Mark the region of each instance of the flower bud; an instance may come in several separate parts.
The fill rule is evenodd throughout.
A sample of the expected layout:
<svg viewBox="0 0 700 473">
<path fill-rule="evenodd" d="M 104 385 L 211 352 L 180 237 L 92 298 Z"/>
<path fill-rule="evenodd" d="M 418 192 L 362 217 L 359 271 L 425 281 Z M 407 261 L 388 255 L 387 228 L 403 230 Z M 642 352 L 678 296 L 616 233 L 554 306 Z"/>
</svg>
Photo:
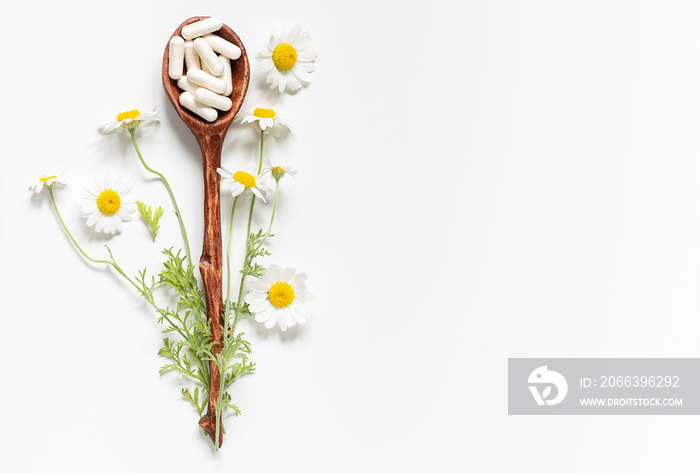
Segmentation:
<svg viewBox="0 0 700 473">
<path fill-rule="evenodd" d="M 275 166 L 270 169 L 272 175 L 274 179 L 278 182 L 283 178 L 287 171 L 280 166 Z"/>
</svg>

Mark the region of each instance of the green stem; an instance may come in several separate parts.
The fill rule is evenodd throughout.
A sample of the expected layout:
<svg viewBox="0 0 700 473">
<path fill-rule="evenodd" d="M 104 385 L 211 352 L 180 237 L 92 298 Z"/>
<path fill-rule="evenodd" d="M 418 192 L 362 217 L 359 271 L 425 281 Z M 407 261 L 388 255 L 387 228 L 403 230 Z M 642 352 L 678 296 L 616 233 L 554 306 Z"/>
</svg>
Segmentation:
<svg viewBox="0 0 700 473">
<path fill-rule="evenodd" d="M 218 399 L 215 413 L 216 417 L 215 446 L 217 452 L 221 425 L 221 417 L 223 410 L 221 406 L 224 386 L 224 363 L 222 358 L 219 368 L 221 374 Z M 227 302 L 230 302 L 230 249 L 232 237 L 232 229 L 235 209 L 239 195 L 235 197 L 232 208 L 227 247 Z M 239 310 L 242 300 L 243 287 L 245 280 L 245 274 L 243 274 L 240 283 L 237 308 L 234 315 L 233 325 L 231 324 L 230 330 L 226 329 L 227 334 L 227 338 L 235 333 L 235 329 L 239 314 Z M 249 238 L 255 201 L 256 197 L 252 195 L 251 203 L 249 212 L 246 237 L 246 253 L 247 253 L 247 243 Z M 262 170 L 264 139 L 264 130 L 261 130 L 260 149 L 258 172 L 258 176 Z M 275 206 L 277 201 L 277 194 L 275 200 Z M 248 258 L 248 253 L 246 255 L 246 261 Z M 228 327 L 228 318 L 226 325 Z"/>
<path fill-rule="evenodd" d="M 259 163 L 258 173 L 259 175 L 262 169 L 263 156 L 264 136 L 264 130 L 261 130 L 260 150 Z"/>
<path fill-rule="evenodd" d="M 130 278 L 125 273 L 115 261 L 100 260 L 90 257 L 77 242 L 66 225 L 60 213 L 55 199 L 52 187 L 47 187 L 49 192 L 54 209 L 62 227 L 75 246 L 85 258 L 92 262 L 111 265 L 116 270 L 129 282 L 138 290 L 139 286 Z"/>
<path fill-rule="evenodd" d="M 215 446 L 215 450 L 218 451 L 219 447 L 219 440 L 221 425 L 221 417 L 223 410 L 221 406 L 222 399 L 223 383 L 224 385 L 223 354 L 222 357 L 222 361 L 219 366 L 220 376 L 220 384 L 219 388 L 217 404 L 216 409 L 216 421 Z"/>
<path fill-rule="evenodd" d="M 246 252 L 247 254 L 247 243 L 249 238 L 251 226 L 253 211 L 256 197 L 253 194 L 251 201 L 250 211 L 249 213 L 247 229 L 246 238 Z M 243 287 L 246 276 L 244 273 L 241 278 L 239 289 L 238 300 L 238 304 L 241 304 L 242 298 Z M 248 259 L 248 254 L 246 255 L 246 263 Z"/>
<path fill-rule="evenodd" d="M 252 195 L 247 227 L 246 240 L 246 252 L 247 254 L 247 244 L 250 233 L 252 218 L 256 196 Z M 258 172 L 258 176 L 262 169 L 263 154 L 264 140 L 264 130 L 261 130 L 260 149 L 259 163 Z M 246 276 L 244 273 L 241 278 L 240 287 L 239 285 L 238 304 L 240 305 L 242 301 L 243 293 L 243 287 Z M 238 314 L 236 314 L 236 318 L 234 320 L 234 328 L 237 321 Z M 246 253 L 246 259 L 247 261 L 248 256 Z"/>
<path fill-rule="evenodd" d="M 271 228 L 274 220 L 278 199 L 279 187 L 279 181 L 276 181 L 275 197 L 273 207 L 273 209 L 270 222 L 267 230 L 263 237 L 262 241 L 257 245 L 253 251 L 253 253 L 260 249 L 268 236 L 270 235 Z"/>
<path fill-rule="evenodd" d="M 235 210 L 239 196 L 235 196 L 233 203 L 231 213 L 229 228 L 227 240 L 227 252 L 226 256 L 227 268 L 227 303 L 231 304 L 230 303 L 231 276 L 230 254 L 231 250 L 232 233 L 234 217 Z"/>
<path fill-rule="evenodd" d="M 65 233 L 67 234 L 74 245 L 86 259 L 94 263 L 106 264 L 111 266 L 123 277 L 137 289 L 137 291 L 141 292 L 141 288 L 131 279 L 115 261 L 110 250 L 110 256 L 113 261 L 95 259 L 89 256 L 78 243 L 70 232 L 61 215 L 56 202 L 52 187 L 47 186 L 55 212 Z M 148 300 L 151 305 L 157 312 L 162 314 L 174 328 L 175 327 L 184 337 L 182 330 L 178 328 L 172 322 L 166 315 L 162 313 L 160 308 L 156 305 L 154 301 Z"/>
<path fill-rule="evenodd" d="M 181 214 L 174 195 L 170 186 L 164 175 L 148 166 L 145 162 L 139 149 L 135 136 L 135 129 L 129 130 L 134 148 L 142 164 L 146 170 L 159 177 L 164 184 L 170 197 L 175 210 L 175 213 L 179 223 L 185 244 L 189 266 L 192 265 L 192 260 L 190 248 L 186 230 Z"/>
</svg>

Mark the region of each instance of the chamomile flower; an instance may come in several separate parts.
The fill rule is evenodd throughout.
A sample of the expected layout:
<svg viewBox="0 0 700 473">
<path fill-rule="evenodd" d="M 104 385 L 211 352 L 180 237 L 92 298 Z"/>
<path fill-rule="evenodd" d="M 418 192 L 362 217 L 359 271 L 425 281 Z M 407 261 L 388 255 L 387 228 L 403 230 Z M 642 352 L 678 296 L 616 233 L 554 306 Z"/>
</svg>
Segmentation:
<svg viewBox="0 0 700 473">
<path fill-rule="evenodd" d="M 306 273 L 297 273 L 295 269 L 291 267 L 283 269 L 276 265 L 270 265 L 265 274 L 251 284 L 251 288 L 245 299 L 254 315 L 256 321 L 264 324 L 266 328 L 271 329 L 276 323 L 282 331 L 299 323 L 303 324 L 308 317 L 302 305 L 307 301 L 313 299 L 313 295 L 307 291 L 305 282 L 307 278 Z"/>
<path fill-rule="evenodd" d="M 270 174 L 274 180 L 278 182 L 287 174 L 291 177 L 295 177 L 299 171 L 291 167 L 278 165 L 273 167 L 267 156 L 263 156 L 263 160 L 264 168 L 262 174 L 265 175 Z"/>
<path fill-rule="evenodd" d="M 85 190 L 87 195 L 83 202 L 82 211 L 88 227 L 94 226 L 96 232 L 101 232 L 113 234 L 122 231 L 124 221 L 129 221 L 133 219 L 132 215 L 137 209 L 136 199 L 130 195 L 133 185 L 124 179 L 118 178 L 112 178 L 109 174 L 105 174 Z"/>
<path fill-rule="evenodd" d="M 222 184 L 228 186 L 233 197 L 240 195 L 246 190 L 250 190 L 254 195 L 266 202 L 265 198 L 265 194 L 273 191 L 268 184 L 268 179 L 262 174 L 256 175 L 240 170 L 234 173 L 229 172 L 223 168 L 218 168 L 217 171 L 222 177 Z"/>
<path fill-rule="evenodd" d="M 259 63 L 260 70 L 267 72 L 266 83 L 271 85 L 271 89 L 278 88 L 281 94 L 287 90 L 294 92 L 310 81 L 309 74 L 315 70 L 315 60 L 317 56 L 315 49 L 310 46 L 311 40 L 309 32 L 302 32 L 302 27 L 297 25 L 284 34 L 271 36 L 267 47 L 259 51 L 255 56 Z"/>
<path fill-rule="evenodd" d="M 131 130 L 135 130 L 136 135 L 141 136 L 142 132 L 142 126 L 155 126 L 159 124 L 160 120 L 155 106 L 152 112 L 142 113 L 135 109 L 130 111 L 122 112 L 117 115 L 116 121 L 107 123 L 100 128 L 100 132 L 107 134 L 114 132 L 120 133 L 123 131 L 129 132 Z"/>
<path fill-rule="evenodd" d="M 278 117 L 275 111 L 270 109 L 256 108 L 252 113 L 242 112 L 236 117 L 235 121 L 243 124 L 250 123 L 257 123 L 261 130 L 261 131 L 270 130 L 276 138 L 279 138 L 282 129 L 286 127 L 289 131 L 293 128 L 293 124 L 291 121 Z"/>
<path fill-rule="evenodd" d="M 47 188 L 53 188 L 57 184 L 64 185 L 68 184 L 66 180 L 63 176 L 63 170 L 59 173 L 55 174 L 42 174 L 36 183 L 30 186 L 28 190 L 32 190 L 38 194 L 42 189 Z"/>
</svg>

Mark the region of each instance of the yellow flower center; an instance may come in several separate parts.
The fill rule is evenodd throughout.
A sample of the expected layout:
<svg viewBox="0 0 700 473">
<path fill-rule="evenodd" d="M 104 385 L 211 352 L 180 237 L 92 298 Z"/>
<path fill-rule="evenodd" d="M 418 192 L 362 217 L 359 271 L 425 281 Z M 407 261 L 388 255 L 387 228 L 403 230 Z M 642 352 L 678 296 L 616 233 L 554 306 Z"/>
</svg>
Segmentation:
<svg viewBox="0 0 700 473">
<path fill-rule="evenodd" d="M 97 206 L 101 213 L 108 215 L 112 215 L 120 209 L 121 205 L 121 201 L 120 197 L 116 191 L 110 190 L 106 190 L 101 192 L 97 199 Z"/>
<path fill-rule="evenodd" d="M 140 114 L 141 113 L 137 110 L 130 110 L 132 111 L 122 112 L 117 115 L 117 121 L 121 122 L 122 120 L 129 119 L 133 119 L 137 118 Z"/>
<path fill-rule="evenodd" d="M 268 298 L 273 305 L 279 308 L 283 308 L 291 304 L 295 297 L 294 290 L 288 283 L 282 282 L 275 282 L 268 291 Z"/>
<path fill-rule="evenodd" d="M 272 175 L 275 180 L 278 181 L 285 175 L 287 171 L 281 166 L 275 166 L 270 169 Z"/>
<path fill-rule="evenodd" d="M 255 187 L 256 183 L 256 178 L 252 175 L 244 171 L 237 171 L 233 176 L 234 180 L 240 183 L 247 188 Z"/>
<path fill-rule="evenodd" d="M 48 180 L 57 178 L 58 177 L 54 175 L 54 176 L 43 177 L 38 180 L 42 181 L 45 185 L 46 184 Z"/>
<path fill-rule="evenodd" d="M 254 116 L 261 118 L 274 118 L 276 117 L 276 113 L 275 111 L 270 109 L 256 108 L 253 113 Z"/>
<path fill-rule="evenodd" d="M 287 70 L 294 66 L 297 61 L 297 51 L 291 45 L 284 43 L 280 43 L 274 50 L 272 56 L 272 60 L 276 68 L 282 71 Z"/>
</svg>

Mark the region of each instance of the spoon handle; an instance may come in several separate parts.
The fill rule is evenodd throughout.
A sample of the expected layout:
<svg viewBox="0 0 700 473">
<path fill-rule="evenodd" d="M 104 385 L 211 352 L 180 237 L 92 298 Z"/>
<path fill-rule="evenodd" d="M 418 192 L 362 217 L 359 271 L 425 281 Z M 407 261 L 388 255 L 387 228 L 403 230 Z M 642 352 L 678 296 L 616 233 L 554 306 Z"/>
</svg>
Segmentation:
<svg viewBox="0 0 700 473">
<path fill-rule="evenodd" d="M 215 344 L 212 351 L 215 356 L 222 351 L 223 343 L 223 333 L 222 329 L 223 319 L 222 271 L 222 243 L 220 219 L 220 177 L 217 171 L 221 163 L 221 155 L 224 132 L 206 134 L 200 138 L 200 144 L 203 160 L 204 192 L 204 227 L 203 250 L 199 263 L 199 268 L 203 280 L 206 297 L 207 317 L 211 322 L 212 340 Z M 220 388 L 221 374 L 215 362 L 209 360 L 210 376 L 208 410 L 205 416 L 200 419 L 199 424 L 209 435 L 214 443 L 216 435 L 216 411 Z M 219 447 L 223 440 L 223 430 L 220 426 Z"/>
</svg>

